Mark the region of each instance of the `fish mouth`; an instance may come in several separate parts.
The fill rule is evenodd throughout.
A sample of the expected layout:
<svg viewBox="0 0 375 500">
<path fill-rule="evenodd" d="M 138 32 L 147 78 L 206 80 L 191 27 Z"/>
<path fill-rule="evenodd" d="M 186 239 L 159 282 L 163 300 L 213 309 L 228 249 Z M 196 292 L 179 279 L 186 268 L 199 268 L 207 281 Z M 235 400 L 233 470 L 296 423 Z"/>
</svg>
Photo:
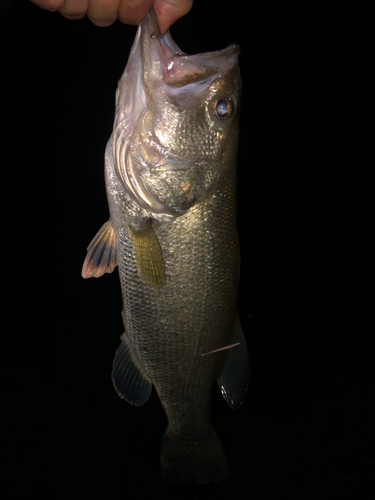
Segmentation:
<svg viewBox="0 0 375 500">
<path fill-rule="evenodd" d="M 196 83 L 209 83 L 219 76 L 228 72 L 237 64 L 240 51 L 239 45 L 233 44 L 222 50 L 188 55 L 180 49 L 174 41 L 169 31 L 162 36 L 153 6 L 142 22 L 141 27 L 141 47 L 145 84 L 150 83 L 155 80 L 162 81 L 173 93 L 172 89 L 178 89 Z"/>
</svg>

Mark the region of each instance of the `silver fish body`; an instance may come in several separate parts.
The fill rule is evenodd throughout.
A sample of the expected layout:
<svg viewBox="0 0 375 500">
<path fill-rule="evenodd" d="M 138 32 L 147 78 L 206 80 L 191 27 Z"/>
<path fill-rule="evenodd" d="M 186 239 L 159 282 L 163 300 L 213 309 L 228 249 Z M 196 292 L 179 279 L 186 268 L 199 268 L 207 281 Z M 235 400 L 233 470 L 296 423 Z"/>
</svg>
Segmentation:
<svg viewBox="0 0 375 500">
<path fill-rule="evenodd" d="M 238 137 L 238 114 L 241 86 L 237 60 L 239 49 L 235 45 L 218 52 L 188 56 L 177 47 L 168 33 L 161 37 L 153 9 L 139 26 L 124 74 L 120 80 L 116 96 L 116 114 L 113 134 L 108 142 L 105 157 L 105 176 L 110 219 L 101 229 L 90 244 L 82 273 L 84 277 L 99 276 L 118 265 L 123 299 L 123 319 L 125 330 L 113 364 L 112 379 L 118 394 L 133 405 L 142 405 L 147 401 L 154 386 L 169 420 L 163 442 L 161 456 L 162 479 L 167 483 L 198 481 L 203 483 L 224 479 L 228 474 L 228 464 L 219 440 L 211 424 L 210 411 L 213 385 L 217 380 L 224 398 L 234 410 L 240 407 L 248 385 L 249 369 L 246 344 L 237 315 L 236 304 L 239 262 L 239 252 L 236 222 L 236 161 Z"/>
</svg>

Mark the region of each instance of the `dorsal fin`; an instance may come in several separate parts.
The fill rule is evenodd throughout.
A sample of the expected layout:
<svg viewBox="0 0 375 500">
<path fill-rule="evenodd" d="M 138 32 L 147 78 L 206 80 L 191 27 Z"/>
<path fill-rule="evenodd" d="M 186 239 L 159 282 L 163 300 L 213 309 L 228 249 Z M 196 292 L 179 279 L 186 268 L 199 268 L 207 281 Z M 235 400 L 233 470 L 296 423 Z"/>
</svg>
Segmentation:
<svg viewBox="0 0 375 500">
<path fill-rule="evenodd" d="M 245 337 L 244 336 L 238 316 L 237 317 L 233 342 L 241 344 L 231 349 L 229 349 L 227 361 L 220 375 L 217 380 L 219 387 L 224 398 L 232 409 L 236 411 L 239 409 L 243 401 L 249 383 L 250 373 L 248 354 Z"/>
</svg>

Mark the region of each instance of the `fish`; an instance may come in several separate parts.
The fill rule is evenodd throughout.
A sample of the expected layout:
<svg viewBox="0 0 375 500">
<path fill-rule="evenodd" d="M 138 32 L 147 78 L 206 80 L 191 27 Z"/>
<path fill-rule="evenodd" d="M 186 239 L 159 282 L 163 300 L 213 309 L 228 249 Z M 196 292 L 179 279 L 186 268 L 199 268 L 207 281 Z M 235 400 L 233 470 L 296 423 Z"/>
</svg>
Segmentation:
<svg viewBox="0 0 375 500">
<path fill-rule="evenodd" d="M 113 361 L 112 380 L 119 397 L 137 407 L 146 403 L 154 387 L 166 414 L 168 425 L 163 438 L 160 459 L 161 477 L 165 484 L 220 481 L 229 476 L 229 468 L 226 455 L 211 421 L 211 403 L 214 384 L 218 383 L 222 395 L 232 409 L 237 411 L 242 405 L 249 382 L 250 372 L 247 347 L 237 311 L 237 296 L 239 276 L 239 245 L 236 221 L 236 163 L 239 133 L 239 112 L 242 85 L 238 61 L 240 49 L 236 43 L 218 51 L 188 55 L 177 46 L 169 32 L 161 34 L 155 12 L 152 8 L 139 25 L 124 72 L 117 86 L 114 126 L 105 151 L 105 183 L 110 216 L 89 244 L 82 270 L 83 278 L 99 277 L 118 268 L 123 300 L 122 315 L 125 330 Z"/>
</svg>

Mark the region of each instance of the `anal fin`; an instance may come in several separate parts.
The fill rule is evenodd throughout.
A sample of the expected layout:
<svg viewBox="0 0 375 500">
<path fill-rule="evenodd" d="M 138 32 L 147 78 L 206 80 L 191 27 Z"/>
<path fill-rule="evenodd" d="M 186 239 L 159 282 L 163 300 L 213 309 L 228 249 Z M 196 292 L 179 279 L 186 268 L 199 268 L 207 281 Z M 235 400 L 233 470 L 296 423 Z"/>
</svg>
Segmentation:
<svg viewBox="0 0 375 500">
<path fill-rule="evenodd" d="M 232 409 L 236 412 L 240 408 L 249 384 L 250 370 L 246 341 L 242 330 L 239 318 L 237 317 L 233 342 L 241 344 L 231 349 L 229 349 L 227 361 L 220 375 L 217 380 L 219 387 L 224 398 Z"/>
<path fill-rule="evenodd" d="M 107 221 L 100 229 L 92 240 L 87 249 L 87 254 L 82 269 L 82 277 L 86 279 L 92 277 L 99 277 L 106 273 L 112 273 L 117 264 L 116 251 L 116 241 L 115 232 L 110 221 Z"/>
<path fill-rule="evenodd" d="M 122 400 L 123 398 L 132 405 L 141 406 L 149 399 L 152 388 L 152 383 L 142 371 L 135 359 L 131 346 L 125 332 L 120 338 L 122 342 L 116 352 L 113 363 L 112 374 L 112 380 L 116 391 Z"/>
</svg>

